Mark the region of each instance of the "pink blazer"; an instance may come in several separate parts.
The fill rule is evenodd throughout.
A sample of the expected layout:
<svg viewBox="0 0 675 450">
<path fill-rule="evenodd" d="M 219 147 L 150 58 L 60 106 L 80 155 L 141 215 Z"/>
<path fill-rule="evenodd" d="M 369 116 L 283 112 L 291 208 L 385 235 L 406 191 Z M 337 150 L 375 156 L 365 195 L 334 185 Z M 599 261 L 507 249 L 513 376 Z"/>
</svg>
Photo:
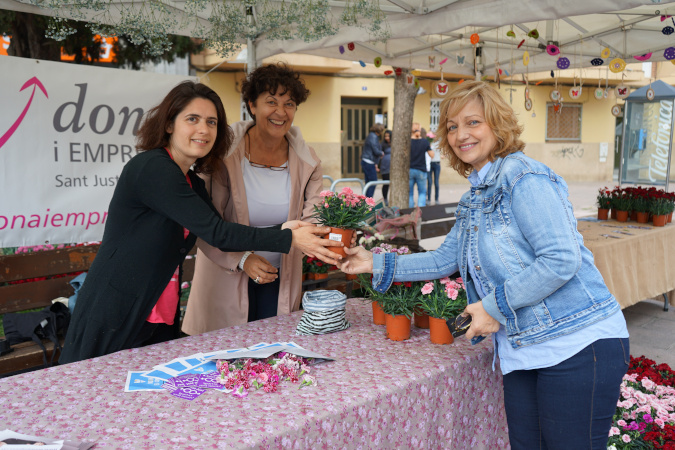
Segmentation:
<svg viewBox="0 0 675 450">
<path fill-rule="evenodd" d="M 237 267 L 244 252 L 223 252 L 199 239 L 194 278 L 181 330 L 190 336 L 230 326 L 245 324 L 248 318 L 248 276 Z M 244 134 L 254 122 L 244 121 L 233 124 L 234 138 L 232 146 L 219 170 L 211 176 L 203 176 L 215 207 L 226 221 L 249 225 L 249 216 L 241 163 L 245 151 Z M 311 220 L 313 205 L 319 202 L 323 183 L 321 163 L 313 149 L 306 144 L 299 129 L 293 125 L 286 136 L 290 144 L 288 164 L 291 178 L 291 195 L 288 220 Z M 299 309 L 302 289 L 302 253 L 292 248 L 289 254 L 282 255 L 280 289 L 277 314 L 288 314 Z"/>
</svg>

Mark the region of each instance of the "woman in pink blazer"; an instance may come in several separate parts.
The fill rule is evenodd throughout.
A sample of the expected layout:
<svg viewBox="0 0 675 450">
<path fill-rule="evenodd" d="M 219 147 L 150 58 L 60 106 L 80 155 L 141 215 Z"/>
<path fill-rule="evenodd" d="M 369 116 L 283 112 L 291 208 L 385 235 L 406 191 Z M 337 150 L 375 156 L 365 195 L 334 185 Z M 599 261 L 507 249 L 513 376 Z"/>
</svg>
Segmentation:
<svg viewBox="0 0 675 450">
<path fill-rule="evenodd" d="M 214 205 L 226 221 L 262 227 L 294 219 L 310 220 L 314 204 L 318 203 L 323 181 L 321 163 L 313 149 L 305 142 L 299 129 L 292 125 L 297 106 L 306 100 L 309 93 L 299 75 L 284 65 L 267 65 L 250 74 L 242 86 L 242 93 L 253 121 L 244 121 L 233 124 L 234 139 L 231 148 L 218 171 L 205 180 Z M 199 240 L 195 271 L 182 331 L 192 335 L 298 310 L 301 298 L 302 279 L 302 253 L 292 248 L 288 255 L 253 252 L 223 252 Z"/>
</svg>

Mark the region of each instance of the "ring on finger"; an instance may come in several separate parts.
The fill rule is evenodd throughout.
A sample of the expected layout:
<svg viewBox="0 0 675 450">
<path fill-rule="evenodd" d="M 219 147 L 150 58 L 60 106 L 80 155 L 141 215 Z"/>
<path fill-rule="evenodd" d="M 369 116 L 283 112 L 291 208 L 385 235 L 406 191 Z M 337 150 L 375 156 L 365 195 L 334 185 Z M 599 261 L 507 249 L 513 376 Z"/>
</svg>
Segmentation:
<svg viewBox="0 0 675 450">
<path fill-rule="evenodd" d="M 258 276 L 253 280 L 256 284 L 260 284 L 261 281 L 259 276 Z"/>
</svg>

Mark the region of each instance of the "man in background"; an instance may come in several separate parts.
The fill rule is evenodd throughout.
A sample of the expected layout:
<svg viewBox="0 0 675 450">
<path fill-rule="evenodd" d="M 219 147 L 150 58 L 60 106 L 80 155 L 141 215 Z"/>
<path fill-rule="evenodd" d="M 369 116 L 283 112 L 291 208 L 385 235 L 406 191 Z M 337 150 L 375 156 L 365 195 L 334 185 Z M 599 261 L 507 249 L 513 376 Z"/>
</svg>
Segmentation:
<svg viewBox="0 0 675 450">
<path fill-rule="evenodd" d="M 409 175 L 409 208 L 415 207 L 414 196 L 414 186 L 417 185 L 418 195 L 418 206 L 422 207 L 426 206 L 427 194 L 427 171 L 425 157 L 427 155 L 433 158 L 434 154 L 427 139 L 423 139 L 421 135 L 421 127 L 419 123 L 412 123 L 411 142 L 410 164 Z"/>
</svg>

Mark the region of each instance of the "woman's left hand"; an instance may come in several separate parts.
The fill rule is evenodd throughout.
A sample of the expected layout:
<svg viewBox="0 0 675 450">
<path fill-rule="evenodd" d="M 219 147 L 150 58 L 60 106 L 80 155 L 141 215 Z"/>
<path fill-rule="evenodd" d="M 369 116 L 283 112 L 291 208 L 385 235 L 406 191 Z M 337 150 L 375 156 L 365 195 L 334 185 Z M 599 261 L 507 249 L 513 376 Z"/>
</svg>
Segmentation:
<svg viewBox="0 0 675 450">
<path fill-rule="evenodd" d="M 472 320 L 471 325 L 465 336 L 470 340 L 476 336 L 481 336 L 486 337 L 490 334 L 499 331 L 500 326 L 499 322 L 487 313 L 482 304 L 482 301 L 467 305 L 463 314 L 468 314 L 472 316 Z"/>
</svg>

